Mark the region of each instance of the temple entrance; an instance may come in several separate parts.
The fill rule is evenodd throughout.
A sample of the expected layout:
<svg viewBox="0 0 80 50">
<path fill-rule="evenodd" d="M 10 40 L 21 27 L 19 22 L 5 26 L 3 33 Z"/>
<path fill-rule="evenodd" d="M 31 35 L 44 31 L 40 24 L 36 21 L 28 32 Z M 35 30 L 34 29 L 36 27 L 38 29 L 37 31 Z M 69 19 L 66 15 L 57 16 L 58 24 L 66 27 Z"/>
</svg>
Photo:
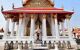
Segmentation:
<svg viewBox="0 0 80 50">
<path fill-rule="evenodd" d="M 42 40 L 42 30 L 41 32 L 42 28 L 42 23 L 40 15 L 42 14 L 36 14 L 38 15 L 34 15 L 36 16 L 35 21 L 35 31 L 34 35 L 35 41 L 36 43 L 40 43 Z"/>
<path fill-rule="evenodd" d="M 35 40 L 35 42 L 39 42 L 42 41 L 42 36 L 41 27 L 40 29 L 39 25 L 35 31 L 35 36 L 34 34 Z"/>
</svg>

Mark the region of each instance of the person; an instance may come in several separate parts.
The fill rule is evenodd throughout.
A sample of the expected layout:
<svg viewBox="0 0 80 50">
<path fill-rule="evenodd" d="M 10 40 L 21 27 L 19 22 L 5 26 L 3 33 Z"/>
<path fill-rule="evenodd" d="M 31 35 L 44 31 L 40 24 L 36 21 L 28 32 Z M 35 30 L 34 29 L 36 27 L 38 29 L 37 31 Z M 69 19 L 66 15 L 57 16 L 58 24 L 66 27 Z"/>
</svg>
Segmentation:
<svg viewBox="0 0 80 50">
<path fill-rule="evenodd" d="M 8 41 L 6 41 L 4 46 L 4 50 L 9 50 L 9 45 Z"/>
<path fill-rule="evenodd" d="M 14 50 L 17 50 L 18 48 L 18 41 L 16 41 L 13 46 Z"/>
<path fill-rule="evenodd" d="M 12 40 L 9 45 L 9 50 L 13 50 L 13 46 L 14 44 Z"/>
</svg>

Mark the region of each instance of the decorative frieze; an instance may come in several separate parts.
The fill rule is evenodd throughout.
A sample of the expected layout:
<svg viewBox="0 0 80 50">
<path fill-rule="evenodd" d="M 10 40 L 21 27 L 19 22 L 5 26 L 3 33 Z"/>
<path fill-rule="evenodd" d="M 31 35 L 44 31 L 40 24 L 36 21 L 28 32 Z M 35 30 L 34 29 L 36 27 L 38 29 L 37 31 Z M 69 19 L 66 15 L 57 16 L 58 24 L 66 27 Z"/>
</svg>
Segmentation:
<svg viewBox="0 0 80 50">
<path fill-rule="evenodd" d="M 31 2 L 30 0 L 28 4 L 25 4 L 25 7 L 36 7 L 34 8 L 41 7 L 50 7 L 55 6 L 50 2 L 52 1 L 41 0 L 43 1 L 37 0 L 31 0 Z"/>
</svg>

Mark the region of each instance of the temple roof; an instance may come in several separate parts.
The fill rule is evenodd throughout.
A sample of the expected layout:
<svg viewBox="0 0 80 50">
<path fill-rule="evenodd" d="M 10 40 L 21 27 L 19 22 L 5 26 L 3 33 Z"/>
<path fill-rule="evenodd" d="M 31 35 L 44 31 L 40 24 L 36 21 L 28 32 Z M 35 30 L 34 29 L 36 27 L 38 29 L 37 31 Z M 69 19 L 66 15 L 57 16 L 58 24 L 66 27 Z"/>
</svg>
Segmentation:
<svg viewBox="0 0 80 50">
<path fill-rule="evenodd" d="M 56 8 L 54 7 L 54 3 L 51 2 L 51 0 L 26 0 L 26 2 L 24 6 L 25 7 L 15 8 L 12 10 L 2 11 L 3 14 L 7 13 L 5 14 L 10 14 L 19 13 L 17 14 L 22 13 L 59 13 L 63 14 L 61 13 L 68 14 L 73 14 L 73 12 L 68 11 L 64 11 L 64 9 L 62 8 Z"/>
<path fill-rule="evenodd" d="M 80 35 L 80 28 L 74 28 L 72 32 Z"/>
<path fill-rule="evenodd" d="M 8 14 L 17 13 L 68 13 L 73 14 L 73 12 L 65 11 L 61 8 L 26 8 L 22 7 L 24 8 L 20 7 L 22 8 L 16 8 L 12 10 L 4 11 L 1 13 L 10 13 Z"/>
</svg>

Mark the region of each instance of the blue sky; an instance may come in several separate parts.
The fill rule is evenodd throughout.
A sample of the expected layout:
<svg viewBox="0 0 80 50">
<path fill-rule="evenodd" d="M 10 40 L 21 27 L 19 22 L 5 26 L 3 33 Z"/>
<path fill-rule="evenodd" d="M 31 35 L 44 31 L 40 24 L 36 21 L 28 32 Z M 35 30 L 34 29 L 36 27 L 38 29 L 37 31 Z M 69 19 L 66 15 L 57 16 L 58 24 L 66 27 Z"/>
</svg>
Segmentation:
<svg viewBox="0 0 80 50">
<path fill-rule="evenodd" d="M 70 21 L 70 27 L 74 27 L 74 26 L 80 26 L 80 6 L 79 5 L 80 5 L 80 0 L 54 0 L 54 3 L 55 3 L 55 7 L 60 8 L 63 6 L 65 10 L 67 10 L 67 11 L 72 11 L 73 8 L 74 8 L 74 11 L 75 12 Z M 12 9 L 12 5 L 14 3 L 14 5 L 16 9 L 17 7 L 22 7 L 22 0 L 0 0 L 0 7 L 1 7 L 2 4 L 4 8 L 4 10 L 11 10 Z M 2 14 L 0 9 L 0 26 L 5 27 L 5 19 L 4 19 L 4 16 Z M 52 0 L 53 1 L 53 0 Z M 1 9 L 1 8 L 0 8 Z"/>
</svg>

